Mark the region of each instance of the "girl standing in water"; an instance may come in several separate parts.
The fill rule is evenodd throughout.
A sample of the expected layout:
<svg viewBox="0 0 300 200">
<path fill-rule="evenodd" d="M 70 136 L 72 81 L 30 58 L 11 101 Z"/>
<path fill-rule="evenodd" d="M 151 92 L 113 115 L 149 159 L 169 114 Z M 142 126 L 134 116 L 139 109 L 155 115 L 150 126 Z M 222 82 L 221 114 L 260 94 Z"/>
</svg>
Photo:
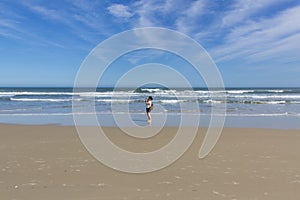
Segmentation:
<svg viewBox="0 0 300 200">
<path fill-rule="evenodd" d="M 151 114 L 150 114 L 153 107 L 153 103 L 152 100 L 153 100 L 152 96 L 149 96 L 145 101 L 146 107 L 146 111 L 148 119 L 148 123 L 151 123 Z"/>
</svg>

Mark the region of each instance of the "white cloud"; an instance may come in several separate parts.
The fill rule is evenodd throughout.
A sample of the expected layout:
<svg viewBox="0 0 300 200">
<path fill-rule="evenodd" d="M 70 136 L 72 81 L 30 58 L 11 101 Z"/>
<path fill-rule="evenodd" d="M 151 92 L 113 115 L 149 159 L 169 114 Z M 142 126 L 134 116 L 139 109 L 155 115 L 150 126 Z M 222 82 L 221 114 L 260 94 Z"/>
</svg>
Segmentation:
<svg viewBox="0 0 300 200">
<path fill-rule="evenodd" d="M 109 13 L 116 17 L 125 18 L 129 18 L 133 16 L 133 13 L 131 13 L 129 7 L 125 5 L 121 4 L 114 4 L 110 6 L 106 9 L 110 12 Z"/>
</svg>

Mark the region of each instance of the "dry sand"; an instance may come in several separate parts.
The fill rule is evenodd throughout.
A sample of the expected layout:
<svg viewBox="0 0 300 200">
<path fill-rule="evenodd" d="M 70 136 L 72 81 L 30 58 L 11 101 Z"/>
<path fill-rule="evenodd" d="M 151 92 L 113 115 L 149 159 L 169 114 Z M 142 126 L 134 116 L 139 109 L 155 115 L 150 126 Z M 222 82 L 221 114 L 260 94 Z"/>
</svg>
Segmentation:
<svg viewBox="0 0 300 200">
<path fill-rule="evenodd" d="M 189 149 L 180 159 L 170 166 L 159 171 L 145 174 L 131 174 L 119 172 L 109 168 L 94 159 L 85 149 L 78 137 L 74 127 L 64 127 L 52 125 L 37 126 L 13 125 L 0 125 L 0 200 L 16 199 L 44 200 L 51 199 L 71 200 L 82 199 L 86 200 L 93 199 L 127 199 L 131 200 L 140 199 L 170 199 L 174 200 L 193 199 L 300 199 L 300 130 L 238 129 L 225 128 L 217 144 L 209 156 L 202 160 L 198 160 L 198 153 L 206 129 L 200 129 L 195 141 Z M 125 135 L 117 128 L 104 128 L 111 139 L 118 145 L 133 151 L 151 151 L 167 143 L 173 136 L 177 128 L 164 128 L 160 134 L 148 140 L 134 139 Z"/>
</svg>

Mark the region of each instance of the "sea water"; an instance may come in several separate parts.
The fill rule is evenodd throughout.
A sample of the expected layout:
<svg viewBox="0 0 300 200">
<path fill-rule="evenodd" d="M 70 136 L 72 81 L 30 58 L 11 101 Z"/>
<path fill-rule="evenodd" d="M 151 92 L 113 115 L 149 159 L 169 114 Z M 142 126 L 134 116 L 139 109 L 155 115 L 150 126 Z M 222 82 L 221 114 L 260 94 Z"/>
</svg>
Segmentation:
<svg viewBox="0 0 300 200">
<path fill-rule="evenodd" d="M 182 125 L 180 121 L 182 116 L 186 116 L 191 118 L 200 117 L 199 126 L 208 126 L 212 116 L 216 116 L 221 115 L 225 117 L 225 126 L 234 127 L 288 128 L 293 129 L 300 129 L 300 88 L 226 88 L 226 90 L 199 88 L 188 89 L 182 88 L 100 88 L 94 90 L 87 89 L 79 92 L 73 92 L 73 88 L 0 88 L 0 123 L 33 124 L 49 124 L 74 125 L 73 115 L 74 109 L 74 102 L 82 102 L 82 107 L 81 112 L 76 114 L 84 116 L 94 114 L 98 117 L 99 125 L 106 126 L 132 126 L 132 124 L 120 123 L 116 122 L 116 116 L 123 116 L 124 121 L 131 121 L 134 125 L 141 126 L 147 125 L 145 113 L 145 98 L 152 95 L 155 108 L 152 113 L 153 122 L 152 126 L 163 126 L 194 125 L 187 122 Z M 91 113 L 89 109 L 85 109 L 84 105 L 89 106 L 93 106 L 95 112 Z M 213 109 L 221 105 L 226 109 L 219 112 Z"/>
</svg>

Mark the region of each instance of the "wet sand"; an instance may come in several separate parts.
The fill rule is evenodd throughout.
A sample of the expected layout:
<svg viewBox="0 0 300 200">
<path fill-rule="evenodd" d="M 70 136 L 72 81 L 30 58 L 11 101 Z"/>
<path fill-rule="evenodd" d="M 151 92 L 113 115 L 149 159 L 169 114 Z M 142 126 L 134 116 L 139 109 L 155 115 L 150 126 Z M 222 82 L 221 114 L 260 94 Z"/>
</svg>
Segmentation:
<svg viewBox="0 0 300 200">
<path fill-rule="evenodd" d="M 225 128 L 217 144 L 211 153 L 205 159 L 199 160 L 197 155 L 205 133 L 205 128 L 199 129 L 197 136 L 192 145 L 180 159 L 168 167 L 155 172 L 143 174 L 130 174 L 116 171 L 100 163 L 90 155 L 80 141 L 74 127 L 47 125 L 40 126 L 14 125 L 1 124 L 0 129 L 0 199 L 28 199 L 32 200 L 49 199 L 73 200 L 80 199 L 88 200 L 97 199 L 128 199 L 132 200 L 139 199 L 170 199 L 174 200 L 193 199 L 298 199 L 300 195 L 300 130 L 292 130 L 251 129 Z M 105 128 L 108 137 L 118 145 L 128 150 L 139 152 L 152 151 L 166 144 L 174 135 L 177 128 L 166 128 L 158 135 L 148 140 L 144 139 L 134 139 L 125 135 L 117 128 Z"/>
</svg>

